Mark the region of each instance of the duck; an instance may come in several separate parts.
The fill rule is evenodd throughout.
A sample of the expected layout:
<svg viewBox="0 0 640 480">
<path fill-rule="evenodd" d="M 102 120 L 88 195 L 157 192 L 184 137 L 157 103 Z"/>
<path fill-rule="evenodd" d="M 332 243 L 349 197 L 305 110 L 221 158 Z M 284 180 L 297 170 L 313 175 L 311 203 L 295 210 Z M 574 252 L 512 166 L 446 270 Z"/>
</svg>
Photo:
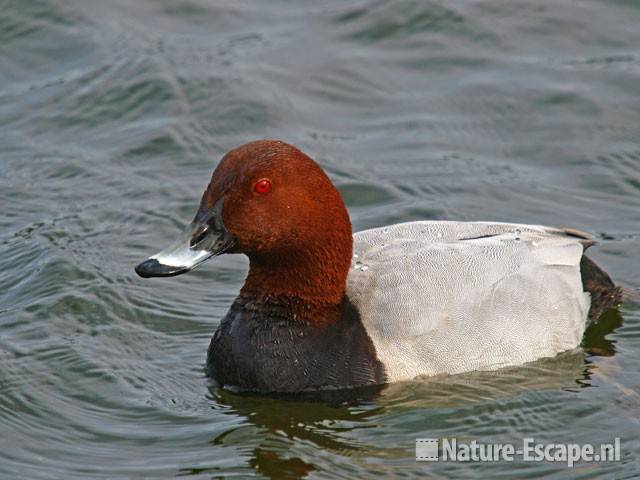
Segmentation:
<svg viewBox="0 0 640 480">
<path fill-rule="evenodd" d="M 605 271 L 583 253 L 595 243 L 591 235 L 575 229 L 511 223 L 429 220 L 400 223 L 353 233 L 350 218 L 341 195 L 318 163 L 294 146 L 278 140 L 257 140 L 229 151 L 219 162 L 202 196 L 195 217 L 175 243 L 134 267 L 142 278 L 175 276 L 188 272 L 212 257 L 224 254 L 245 254 L 249 260 L 248 274 L 239 293 L 213 335 L 207 352 L 206 371 L 224 389 L 263 393 L 289 393 L 352 389 L 429 377 L 517 366 L 579 347 L 587 324 L 622 300 L 623 291 Z"/>
</svg>

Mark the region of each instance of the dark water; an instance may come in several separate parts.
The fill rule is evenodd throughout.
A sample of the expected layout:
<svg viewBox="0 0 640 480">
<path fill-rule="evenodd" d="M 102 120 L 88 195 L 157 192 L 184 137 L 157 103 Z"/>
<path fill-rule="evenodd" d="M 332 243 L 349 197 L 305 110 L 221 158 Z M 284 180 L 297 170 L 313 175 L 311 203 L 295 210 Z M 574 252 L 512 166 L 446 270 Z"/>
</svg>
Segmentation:
<svg viewBox="0 0 640 480">
<path fill-rule="evenodd" d="M 636 478 L 640 471 L 640 307 L 631 304 L 609 313 L 588 332 L 584 349 L 511 370 L 392 385 L 374 396 L 345 404 L 243 397 L 211 388 L 202 370 L 209 338 L 243 281 L 247 261 L 237 256 L 224 257 L 185 277 L 145 281 L 134 275 L 132 265 L 167 244 L 191 218 L 213 167 L 224 152 L 249 140 L 271 137 L 294 143 L 318 160 L 341 188 L 357 229 L 416 219 L 497 220 L 572 226 L 595 233 L 602 241 L 592 254 L 620 283 L 639 289 L 640 215 L 640 3 L 632 1 L 540 2 L 289 1 L 121 0 L 3 0 L 0 11 L 0 477 L 33 479 L 270 477 L 275 478 L 497 478 Z M 621 437 L 622 461 L 605 464 L 583 463 L 571 470 L 555 463 L 415 463 L 414 440 L 423 437 L 448 437 L 494 443 L 519 442 L 526 436 L 545 442 L 603 443 Z"/>
</svg>

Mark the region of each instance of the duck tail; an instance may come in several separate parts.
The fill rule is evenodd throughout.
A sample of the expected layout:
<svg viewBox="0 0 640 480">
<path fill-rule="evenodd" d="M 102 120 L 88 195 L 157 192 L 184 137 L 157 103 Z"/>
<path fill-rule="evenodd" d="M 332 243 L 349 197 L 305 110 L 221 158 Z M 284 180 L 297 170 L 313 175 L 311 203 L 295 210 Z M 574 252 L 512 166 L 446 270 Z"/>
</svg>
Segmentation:
<svg viewBox="0 0 640 480">
<path fill-rule="evenodd" d="M 626 288 L 622 288 L 622 301 L 623 303 L 627 302 L 640 303 L 640 289 L 634 289 L 636 290 Z"/>
<path fill-rule="evenodd" d="M 587 256 L 583 255 L 581 260 L 580 267 L 582 281 L 584 290 L 590 294 L 591 298 L 591 307 L 589 313 L 589 318 L 593 320 L 598 319 L 603 312 L 627 300 L 627 291 L 620 286 L 616 285 L 608 274 Z"/>
</svg>

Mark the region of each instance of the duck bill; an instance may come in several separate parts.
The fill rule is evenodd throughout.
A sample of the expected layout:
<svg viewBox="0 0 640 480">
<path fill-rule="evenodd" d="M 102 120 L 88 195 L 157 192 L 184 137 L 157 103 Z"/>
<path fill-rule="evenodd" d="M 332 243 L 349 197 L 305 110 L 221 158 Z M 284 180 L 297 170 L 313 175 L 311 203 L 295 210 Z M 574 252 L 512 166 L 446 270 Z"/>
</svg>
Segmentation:
<svg viewBox="0 0 640 480">
<path fill-rule="evenodd" d="M 176 276 L 187 272 L 195 268 L 211 257 L 219 255 L 231 249 L 235 243 L 235 239 L 226 228 L 222 221 L 222 211 L 223 199 L 221 199 L 208 211 L 201 208 L 195 218 L 175 243 L 144 261 L 135 267 L 136 273 L 143 278 Z"/>
</svg>

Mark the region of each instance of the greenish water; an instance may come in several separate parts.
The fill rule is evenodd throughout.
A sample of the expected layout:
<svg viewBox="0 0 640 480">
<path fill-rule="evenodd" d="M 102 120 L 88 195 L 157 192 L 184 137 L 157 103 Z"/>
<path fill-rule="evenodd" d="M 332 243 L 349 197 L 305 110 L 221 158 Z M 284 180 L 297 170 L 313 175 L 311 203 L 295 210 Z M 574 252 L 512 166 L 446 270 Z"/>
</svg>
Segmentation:
<svg viewBox="0 0 640 480">
<path fill-rule="evenodd" d="M 0 475 L 2 479 L 239 478 L 637 478 L 640 473 L 640 307 L 631 304 L 609 313 L 587 333 L 584 349 L 515 369 L 391 385 L 376 394 L 344 403 L 247 397 L 213 389 L 202 371 L 209 339 L 244 280 L 246 260 L 227 255 L 184 277 L 144 281 L 134 275 L 134 264 L 169 243 L 192 216 L 213 168 L 225 150 L 257 138 L 277 138 L 296 144 L 320 162 L 343 192 L 356 230 L 413 219 L 497 220 L 572 226 L 595 233 L 601 242 L 591 253 L 622 285 L 640 289 L 640 3 L 631 1 L 540 2 L 286 1 L 124 0 L 4 0 L 0 12 Z M 414 439 L 431 437 L 519 444 L 525 436 L 544 442 L 607 443 L 620 436 L 623 459 L 614 463 L 582 463 L 570 470 L 561 463 L 416 463 Z"/>
</svg>

